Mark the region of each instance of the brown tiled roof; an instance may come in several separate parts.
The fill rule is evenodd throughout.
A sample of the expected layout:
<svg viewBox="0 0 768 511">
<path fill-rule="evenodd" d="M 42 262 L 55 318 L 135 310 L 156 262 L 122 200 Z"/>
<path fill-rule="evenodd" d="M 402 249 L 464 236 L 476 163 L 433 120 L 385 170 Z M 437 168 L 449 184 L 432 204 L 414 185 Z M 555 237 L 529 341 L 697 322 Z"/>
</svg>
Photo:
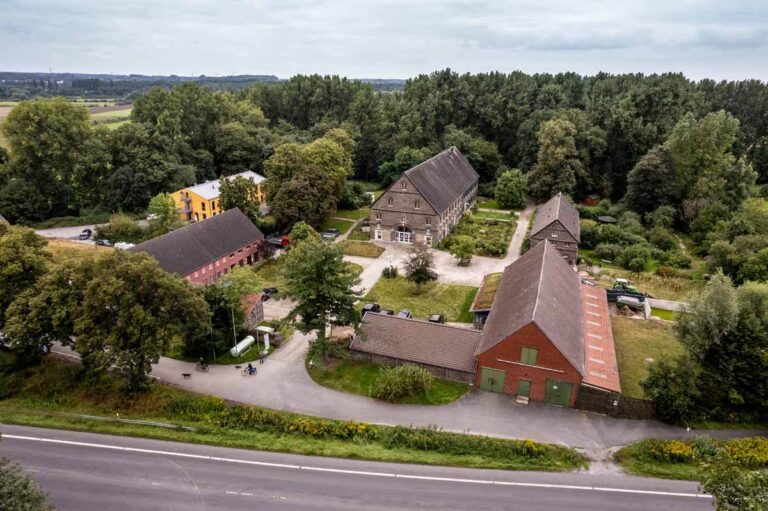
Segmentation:
<svg viewBox="0 0 768 511">
<path fill-rule="evenodd" d="M 598 287 L 581 284 L 585 355 L 585 370 L 583 376 L 583 383 L 619 393 L 621 392 L 619 373 L 614 341 L 612 331 L 606 291 Z"/>
<path fill-rule="evenodd" d="M 480 340 L 480 331 L 414 319 L 407 319 L 370 312 L 365 314 L 361 327 L 361 333 L 356 336 L 350 346 L 353 350 L 390 357 L 402 360 L 467 372 L 475 372 L 475 350 Z"/>
<path fill-rule="evenodd" d="M 580 241 L 580 234 L 579 213 L 570 201 L 560 191 L 559 193 L 537 208 L 533 225 L 529 236 L 533 236 L 546 227 L 558 219 L 565 229 L 578 241 Z"/>
<path fill-rule="evenodd" d="M 481 354 L 532 322 L 536 324 L 552 343 L 580 373 L 584 375 L 584 352 L 580 279 L 551 242 L 546 241 L 536 245 L 505 269 L 500 283 L 476 353 Z"/>
<path fill-rule="evenodd" d="M 264 235 L 237 207 L 199 222 L 193 223 L 142 243 L 128 250 L 132 252 L 144 252 L 154 257 L 165 271 L 184 276 L 205 265 L 211 263 L 252 242 L 264 239 Z"/>
<path fill-rule="evenodd" d="M 437 214 L 441 214 L 461 195 L 477 182 L 479 178 L 478 174 L 460 151 L 455 147 L 451 147 L 427 160 L 404 172 L 416 188 L 435 210 Z"/>
</svg>

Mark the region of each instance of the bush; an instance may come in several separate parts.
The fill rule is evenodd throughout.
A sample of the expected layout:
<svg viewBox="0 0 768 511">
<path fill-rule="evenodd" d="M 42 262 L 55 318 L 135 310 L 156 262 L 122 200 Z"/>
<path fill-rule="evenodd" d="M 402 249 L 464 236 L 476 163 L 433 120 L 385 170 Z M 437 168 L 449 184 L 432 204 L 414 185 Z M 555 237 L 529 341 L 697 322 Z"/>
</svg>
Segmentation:
<svg viewBox="0 0 768 511">
<path fill-rule="evenodd" d="M 414 397 L 422 394 L 430 389 L 433 383 L 434 378 L 426 369 L 410 364 L 389 368 L 383 368 L 374 383 L 374 388 L 372 394 L 373 397 L 389 401 L 396 401 L 408 397 Z"/>
<path fill-rule="evenodd" d="M 675 208 L 671 206 L 661 206 L 651 212 L 647 213 L 645 217 L 646 225 L 650 228 L 658 227 L 667 228 L 671 228 L 674 222 L 677 212 Z"/>
<path fill-rule="evenodd" d="M 386 266 L 382 271 L 382 277 L 389 279 L 398 277 L 398 268 L 395 266 Z"/>
<path fill-rule="evenodd" d="M 634 272 L 639 272 L 643 271 L 647 263 L 651 258 L 651 250 L 649 246 L 645 244 L 634 244 L 624 248 L 615 260 L 616 264 L 621 266 Z"/>
<path fill-rule="evenodd" d="M 580 222 L 580 238 L 582 248 L 591 249 L 597 245 L 599 236 L 599 226 L 596 221 L 586 219 L 582 219 Z"/>
<path fill-rule="evenodd" d="M 692 268 L 692 259 L 686 255 L 677 251 L 672 253 L 668 253 L 666 258 L 667 264 L 675 268 Z"/>
<path fill-rule="evenodd" d="M 598 244 L 594 251 L 599 258 L 607 260 L 612 261 L 619 256 L 623 249 L 620 245 L 616 244 Z"/>
<path fill-rule="evenodd" d="M 648 241 L 655 246 L 664 251 L 676 250 L 679 244 L 677 238 L 666 228 L 657 226 L 651 229 L 648 233 Z"/>
<path fill-rule="evenodd" d="M 97 228 L 95 238 L 104 238 L 109 240 L 114 243 L 119 242 L 139 243 L 145 239 L 145 231 L 139 226 L 138 222 L 126 215 L 122 214 L 116 214 L 111 217 L 108 225 L 102 226 Z"/>
<path fill-rule="evenodd" d="M 521 209 L 525 207 L 526 200 L 527 180 L 526 176 L 519 169 L 504 170 L 498 178 L 495 190 L 495 198 L 502 207 L 506 208 Z"/>
</svg>

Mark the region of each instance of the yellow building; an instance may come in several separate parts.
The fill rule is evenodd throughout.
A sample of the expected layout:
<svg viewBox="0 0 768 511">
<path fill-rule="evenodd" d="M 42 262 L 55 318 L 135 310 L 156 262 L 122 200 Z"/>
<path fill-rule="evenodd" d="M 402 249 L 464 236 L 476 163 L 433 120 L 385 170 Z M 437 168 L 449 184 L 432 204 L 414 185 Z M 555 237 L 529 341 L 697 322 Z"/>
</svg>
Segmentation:
<svg viewBox="0 0 768 511">
<path fill-rule="evenodd" d="M 220 190 L 220 181 L 217 179 L 182 189 L 171 194 L 181 213 L 182 220 L 196 222 L 216 215 L 224 211 L 221 207 L 219 198 Z M 257 185 L 257 200 L 264 205 L 266 199 L 266 193 L 264 189 L 266 178 L 252 171 L 251 170 L 225 177 L 231 181 L 237 177 L 249 179 Z"/>
</svg>

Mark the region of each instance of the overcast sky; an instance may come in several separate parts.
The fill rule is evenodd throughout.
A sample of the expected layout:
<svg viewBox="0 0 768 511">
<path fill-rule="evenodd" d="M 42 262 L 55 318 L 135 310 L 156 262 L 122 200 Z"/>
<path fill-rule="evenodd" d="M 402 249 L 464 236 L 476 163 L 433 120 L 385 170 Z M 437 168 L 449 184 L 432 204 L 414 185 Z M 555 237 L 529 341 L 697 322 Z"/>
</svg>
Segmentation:
<svg viewBox="0 0 768 511">
<path fill-rule="evenodd" d="M 284 78 L 300 73 L 338 74 L 359 78 L 403 78 L 448 67 L 461 72 L 501 71 L 550 72 L 573 71 L 588 75 L 597 72 L 652 72 L 681 71 L 691 78 L 768 79 L 768 0 L 390 0 L 0 0 L 0 70 L 75 72 L 200 75 L 271 74 Z"/>
</svg>

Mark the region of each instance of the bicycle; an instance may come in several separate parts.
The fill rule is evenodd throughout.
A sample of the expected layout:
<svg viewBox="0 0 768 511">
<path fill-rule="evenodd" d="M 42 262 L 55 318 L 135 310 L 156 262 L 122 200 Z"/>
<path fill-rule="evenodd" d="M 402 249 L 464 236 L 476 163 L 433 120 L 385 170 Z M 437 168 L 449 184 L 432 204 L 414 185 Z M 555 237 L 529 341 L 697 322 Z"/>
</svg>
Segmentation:
<svg viewBox="0 0 768 511">
<path fill-rule="evenodd" d="M 209 364 L 205 362 L 198 361 L 195 366 L 195 370 L 202 372 L 208 372 L 209 368 Z"/>
<path fill-rule="evenodd" d="M 254 367 L 252 370 L 252 372 L 247 369 L 248 368 L 242 370 L 241 373 L 242 376 L 245 377 L 251 376 L 255 376 L 257 372 L 257 369 Z"/>
</svg>

